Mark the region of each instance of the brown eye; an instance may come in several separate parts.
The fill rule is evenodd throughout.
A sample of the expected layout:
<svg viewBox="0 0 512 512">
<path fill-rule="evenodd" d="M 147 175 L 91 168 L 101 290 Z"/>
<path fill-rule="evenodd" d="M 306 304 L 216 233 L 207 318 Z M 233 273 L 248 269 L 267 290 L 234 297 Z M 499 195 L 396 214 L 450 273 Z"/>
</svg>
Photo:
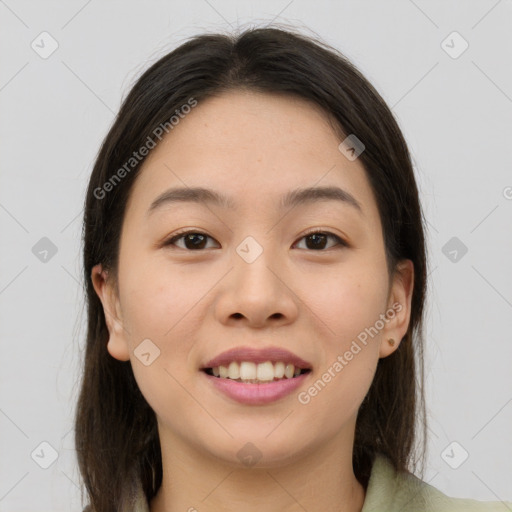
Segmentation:
<svg viewBox="0 0 512 512">
<path fill-rule="evenodd" d="M 306 248 L 309 249 L 319 251 L 326 249 L 326 245 L 329 238 L 338 242 L 334 245 L 348 246 L 346 242 L 338 236 L 333 234 L 334 233 L 320 231 L 316 231 L 307 234 L 299 240 L 306 240 Z"/>
<path fill-rule="evenodd" d="M 215 239 L 204 233 L 196 231 L 187 231 L 176 235 L 164 243 L 164 246 L 176 246 L 182 249 L 192 251 L 198 251 L 208 248 L 207 243 L 208 239 L 213 240 Z M 334 246 L 338 245 L 344 247 L 348 247 L 348 244 L 340 237 L 329 232 L 321 231 L 316 231 L 304 235 L 300 240 L 306 240 L 306 249 L 321 252 Z M 329 238 L 337 242 L 327 247 Z M 176 243 L 179 241 L 183 241 L 181 246 Z"/>
<path fill-rule="evenodd" d="M 188 250 L 201 250 L 206 248 L 207 239 L 214 239 L 204 233 L 192 231 L 181 233 L 171 238 L 171 239 L 164 243 L 165 246 L 176 245 L 176 241 L 183 240 L 184 248 L 182 245 L 180 248 Z"/>
</svg>

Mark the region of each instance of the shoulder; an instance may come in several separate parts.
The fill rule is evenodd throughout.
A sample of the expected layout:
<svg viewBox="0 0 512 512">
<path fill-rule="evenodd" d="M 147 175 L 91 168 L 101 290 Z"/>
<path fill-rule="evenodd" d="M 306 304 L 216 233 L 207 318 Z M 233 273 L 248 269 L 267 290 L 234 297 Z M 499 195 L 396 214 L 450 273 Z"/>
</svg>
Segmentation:
<svg viewBox="0 0 512 512">
<path fill-rule="evenodd" d="M 397 473 L 389 460 L 382 455 L 377 455 L 373 465 L 362 512 L 416 512 L 505 512 L 512 509 L 512 502 L 484 502 L 476 500 L 449 497 L 437 489 L 410 473 Z"/>
</svg>

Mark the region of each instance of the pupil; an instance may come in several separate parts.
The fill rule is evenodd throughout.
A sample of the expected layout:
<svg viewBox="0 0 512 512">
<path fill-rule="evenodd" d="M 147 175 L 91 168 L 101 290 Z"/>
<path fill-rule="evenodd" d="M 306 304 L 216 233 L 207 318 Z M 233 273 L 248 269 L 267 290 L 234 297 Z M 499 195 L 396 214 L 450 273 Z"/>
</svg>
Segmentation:
<svg viewBox="0 0 512 512">
<path fill-rule="evenodd" d="M 313 244 L 313 248 L 317 248 L 322 246 L 322 242 L 325 242 L 326 235 L 320 234 L 316 233 L 318 234 L 313 234 L 308 237 L 311 240 L 315 240 L 315 242 Z M 320 243 L 320 244 L 318 243 L 319 241 Z"/>
<path fill-rule="evenodd" d="M 187 235 L 185 241 L 187 248 L 190 248 L 187 243 L 187 242 L 192 241 L 194 237 L 196 237 L 200 239 L 198 243 L 192 242 L 192 248 L 200 248 L 202 243 L 203 243 L 205 238 L 202 234 L 193 233 Z"/>
</svg>

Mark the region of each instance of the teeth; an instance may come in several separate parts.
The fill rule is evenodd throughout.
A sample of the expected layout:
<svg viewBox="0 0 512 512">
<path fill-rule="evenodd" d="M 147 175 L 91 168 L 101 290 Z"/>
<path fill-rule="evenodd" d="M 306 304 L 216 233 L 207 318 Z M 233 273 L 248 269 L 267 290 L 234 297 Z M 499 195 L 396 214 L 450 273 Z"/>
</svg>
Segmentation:
<svg viewBox="0 0 512 512">
<path fill-rule="evenodd" d="M 278 362 L 274 364 L 270 361 L 258 364 L 244 361 L 240 363 L 233 361 L 227 366 L 220 366 L 212 368 L 213 375 L 216 377 L 225 378 L 242 381 L 248 383 L 269 382 L 275 379 L 280 379 L 285 378 L 289 379 L 300 375 L 301 369 L 296 367 L 292 364 L 286 364 L 283 362 Z"/>
<path fill-rule="evenodd" d="M 228 378 L 232 379 L 236 379 L 240 378 L 240 370 L 239 366 L 237 362 L 231 362 L 228 368 Z M 220 372 L 220 368 L 222 368 L 223 367 L 219 367 L 219 374 Z"/>
<path fill-rule="evenodd" d="M 283 378 L 285 373 L 285 364 L 281 362 L 277 362 L 274 366 L 274 371 L 276 379 L 277 378 Z"/>
<path fill-rule="evenodd" d="M 288 378 L 292 378 L 294 374 L 294 365 L 288 364 L 287 364 L 285 368 L 285 377 Z"/>
<path fill-rule="evenodd" d="M 240 379 L 245 380 L 252 380 L 256 378 L 257 374 L 257 368 L 255 363 L 251 362 L 242 362 L 240 365 Z"/>
<path fill-rule="evenodd" d="M 257 373 L 256 378 L 260 381 L 272 381 L 274 378 L 274 366 L 271 362 L 267 361 L 268 362 L 262 363 L 257 365 Z"/>
</svg>

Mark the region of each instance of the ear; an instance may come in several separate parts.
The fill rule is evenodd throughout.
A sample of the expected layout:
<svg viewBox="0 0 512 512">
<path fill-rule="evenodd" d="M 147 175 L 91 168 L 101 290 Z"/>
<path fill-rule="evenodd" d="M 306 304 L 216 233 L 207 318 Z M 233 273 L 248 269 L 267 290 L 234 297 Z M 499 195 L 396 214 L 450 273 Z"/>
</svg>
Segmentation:
<svg viewBox="0 0 512 512">
<path fill-rule="evenodd" d="M 397 349 L 409 326 L 411 311 L 411 307 L 414 284 L 414 266 L 412 260 L 406 259 L 401 261 L 397 264 L 391 285 L 388 301 L 388 308 L 386 312 L 387 321 L 383 330 L 379 354 L 380 358 L 387 357 Z M 391 338 L 396 342 L 392 345 L 387 341 Z"/>
<path fill-rule="evenodd" d="M 106 322 L 109 333 L 109 338 L 107 348 L 111 356 L 121 361 L 128 361 L 130 352 L 127 336 L 127 332 L 123 325 L 120 306 L 113 280 L 109 278 L 108 272 L 102 268 L 102 264 L 98 264 L 93 267 L 91 274 L 92 283 L 97 294 L 102 303 Z"/>
</svg>

